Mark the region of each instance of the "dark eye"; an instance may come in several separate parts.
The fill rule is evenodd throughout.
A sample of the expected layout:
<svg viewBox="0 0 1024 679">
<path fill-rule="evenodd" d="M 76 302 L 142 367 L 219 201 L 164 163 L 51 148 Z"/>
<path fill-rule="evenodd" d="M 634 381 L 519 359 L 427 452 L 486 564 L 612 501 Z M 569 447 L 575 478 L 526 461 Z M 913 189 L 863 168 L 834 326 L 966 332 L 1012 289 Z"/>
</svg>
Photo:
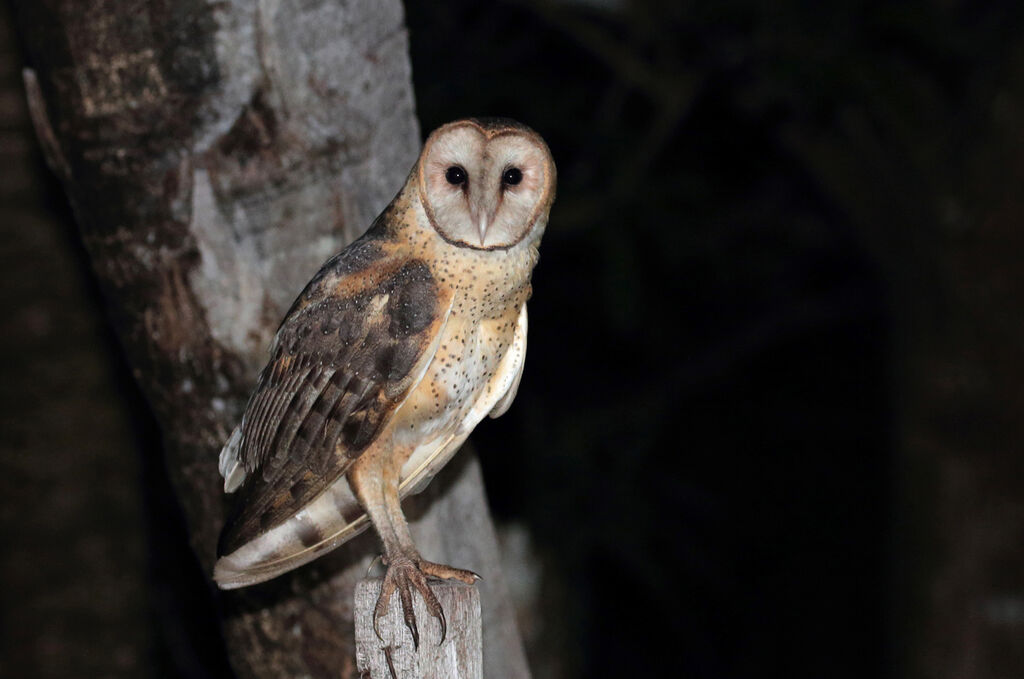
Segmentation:
<svg viewBox="0 0 1024 679">
<path fill-rule="evenodd" d="M 465 183 L 467 180 L 467 173 L 462 167 L 456 166 L 450 166 L 445 173 L 445 177 L 448 183 L 454 185 L 459 185 Z"/>
<path fill-rule="evenodd" d="M 521 170 L 513 167 L 506 170 L 501 177 L 504 184 L 513 186 L 519 184 L 522 180 L 523 176 Z"/>
</svg>

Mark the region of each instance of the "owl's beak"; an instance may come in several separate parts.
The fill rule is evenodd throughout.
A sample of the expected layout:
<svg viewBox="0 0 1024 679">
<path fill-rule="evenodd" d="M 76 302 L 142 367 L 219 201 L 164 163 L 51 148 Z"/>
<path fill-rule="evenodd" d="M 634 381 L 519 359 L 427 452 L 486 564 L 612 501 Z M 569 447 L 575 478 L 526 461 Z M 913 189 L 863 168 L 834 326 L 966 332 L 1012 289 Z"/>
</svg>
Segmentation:
<svg viewBox="0 0 1024 679">
<path fill-rule="evenodd" d="M 481 214 L 479 217 L 478 226 L 480 238 L 480 245 L 483 246 L 485 242 L 486 235 L 488 228 L 488 220 L 486 214 Z"/>
<path fill-rule="evenodd" d="M 489 200 L 487 196 L 478 196 L 470 205 L 470 215 L 472 222 L 476 224 L 480 239 L 480 246 L 484 248 L 487 234 L 495 219 L 498 206 L 497 202 L 493 200 Z"/>
</svg>

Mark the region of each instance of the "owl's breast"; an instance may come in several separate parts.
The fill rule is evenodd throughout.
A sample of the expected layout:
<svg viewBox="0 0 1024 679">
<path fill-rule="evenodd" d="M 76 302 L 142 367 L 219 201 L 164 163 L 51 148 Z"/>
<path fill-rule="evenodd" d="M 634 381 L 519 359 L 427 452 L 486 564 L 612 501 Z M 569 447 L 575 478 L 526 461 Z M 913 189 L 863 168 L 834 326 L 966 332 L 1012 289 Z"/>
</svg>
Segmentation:
<svg viewBox="0 0 1024 679">
<path fill-rule="evenodd" d="M 493 386 L 495 375 L 501 370 L 503 359 L 513 345 L 519 309 L 513 308 L 496 318 L 475 318 L 453 312 L 442 333 L 436 353 L 422 379 L 396 415 L 396 443 L 417 446 L 438 436 L 453 432 L 462 427 L 469 413 Z"/>
</svg>

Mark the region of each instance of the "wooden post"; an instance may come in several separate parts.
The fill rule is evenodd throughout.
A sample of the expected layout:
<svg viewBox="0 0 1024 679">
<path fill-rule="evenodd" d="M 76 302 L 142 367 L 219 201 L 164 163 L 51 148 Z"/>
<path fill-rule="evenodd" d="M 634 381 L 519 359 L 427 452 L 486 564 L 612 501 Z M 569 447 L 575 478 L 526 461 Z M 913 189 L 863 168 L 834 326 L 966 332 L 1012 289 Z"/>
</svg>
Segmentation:
<svg viewBox="0 0 1024 679">
<path fill-rule="evenodd" d="M 361 677 L 376 679 L 481 679 L 483 675 L 482 664 L 482 622 L 479 592 L 476 587 L 456 582 L 432 582 L 431 587 L 445 611 L 447 622 L 447 636 L 441 643 L 439 622 L 428 613 L 421 597 L 415 593 L 413 599 L 420 639 L 419 650 L 414 648 L 412 636 L 405 624 L 398 595 L 392 596 L 387 614 L 380 619 L 378 626 L 382 639 L 377 637 L 373 627 L 374 608 L 381 588 L 381 578 L 368 578 L 358 582 L 355 593 L 355 624 L 357 668 Z"/>
</svg>

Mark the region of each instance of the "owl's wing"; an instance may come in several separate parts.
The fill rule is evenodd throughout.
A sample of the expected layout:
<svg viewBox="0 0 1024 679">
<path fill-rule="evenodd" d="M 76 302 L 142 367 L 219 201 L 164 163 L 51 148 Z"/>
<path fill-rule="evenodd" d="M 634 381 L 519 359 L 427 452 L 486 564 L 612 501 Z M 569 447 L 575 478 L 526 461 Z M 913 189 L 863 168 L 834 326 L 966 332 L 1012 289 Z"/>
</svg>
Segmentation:
<svg viewBox="0 0 1024 679">
<path fill-rule="evenodd" d="M 377 250 L 378 257 L 337 258 L 328 263 L 307 288 L 283 322 L 272 348 L 272 359 L 261 374 L 234 440 L 238 461 L 247 470 L 234 513 L 221 536 L 219 554 L 227 554 L 293 515 L 336 481 L 385 428 L 388 421 L 422 377 L 437 348 L 437 341 L 451 308 L 452 291 L 438 285 L 425 262 L 387 257 Z"/>
</svg>

